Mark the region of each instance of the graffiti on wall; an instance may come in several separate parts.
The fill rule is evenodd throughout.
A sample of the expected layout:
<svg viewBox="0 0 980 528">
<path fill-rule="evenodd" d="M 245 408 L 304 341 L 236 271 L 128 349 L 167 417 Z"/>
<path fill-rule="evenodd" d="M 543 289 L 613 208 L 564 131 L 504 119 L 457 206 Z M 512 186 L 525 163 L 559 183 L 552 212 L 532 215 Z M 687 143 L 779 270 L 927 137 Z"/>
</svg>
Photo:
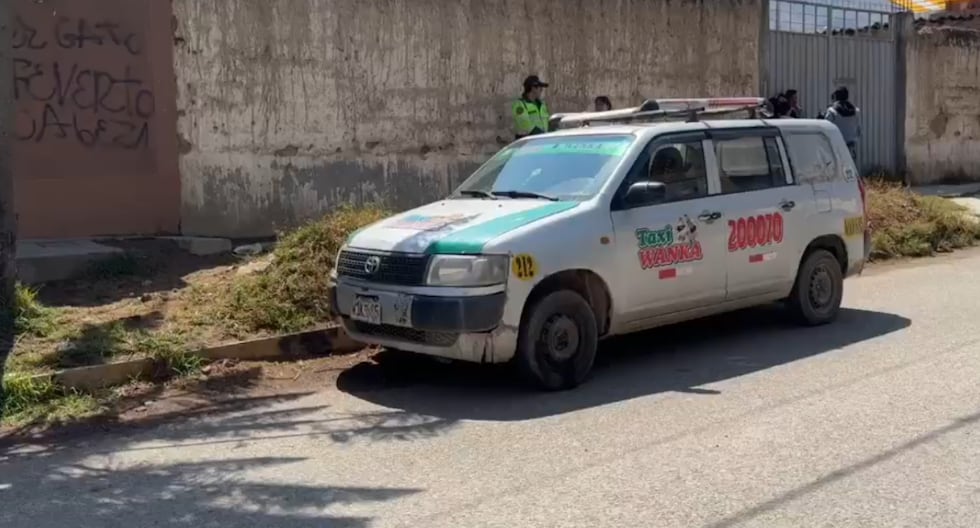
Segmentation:
<svg viewBox="0 0 980 528">
<path fill-rule="evenodd" d="M 17 119 L 16 136 L 19 141 L 42 143 L 57 141 L 72 141 L 89 148 L 145 149 L 149 146 L 150 124 L 155 112 L 156 99 L 150 84 L 134 72 L 133 66 L 125 61 L 112 61 L 113 66 L 96 66 L 107 61 L 92 61 L 93 56 L 106 52 L 120 53 L 129 60 L 143 62 L 143 36 L 111 21 L 62 16 L 52 17 L 49 23 L 35 25 L 16 15 L 12 31 L 13 67 L 13 93 L 21 115 Z"/>
</svg>

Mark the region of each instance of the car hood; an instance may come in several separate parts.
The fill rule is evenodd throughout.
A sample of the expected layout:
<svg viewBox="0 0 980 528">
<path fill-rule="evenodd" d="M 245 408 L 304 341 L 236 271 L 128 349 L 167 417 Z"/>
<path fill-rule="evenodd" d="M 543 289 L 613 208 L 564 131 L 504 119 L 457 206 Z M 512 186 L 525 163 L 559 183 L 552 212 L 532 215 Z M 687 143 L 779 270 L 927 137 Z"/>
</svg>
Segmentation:
<svg viewBox="0 0 980 528">
<path fill-rule="evenodd" d="M 510 199 L 502 198 L 497 200 L 483 199 L 456 199 L 439 201 L 382 220 L 353 233 L 346 242 L 349 247 L 362 249 L 411 253 L 480 254 L 486 243 L 515 229 L 576 207 L 580 203 L 561 201 L 557 202 L 529 199 Z"/>
</svg>

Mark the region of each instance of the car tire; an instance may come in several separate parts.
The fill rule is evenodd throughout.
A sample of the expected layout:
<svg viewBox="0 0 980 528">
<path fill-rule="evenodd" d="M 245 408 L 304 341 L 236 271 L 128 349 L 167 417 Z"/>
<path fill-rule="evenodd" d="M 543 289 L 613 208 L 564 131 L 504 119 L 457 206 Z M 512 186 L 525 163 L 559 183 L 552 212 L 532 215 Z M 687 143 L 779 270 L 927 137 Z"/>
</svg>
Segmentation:
<svg viewBox="0 0 980 528">
<path fill-rule="evenodd" d="M 823 325 L 834 321 L 839 314 L 843 293 L 843 275 L 840 263 L 835 256 L 826 250 L 818 249 L 807 254 L 801 263 L 793 289 L 787 301 L 793 317 L 801 324 L 809 326 Z"/>
<path fill-rule="evenodd" d="M 545 390 L 554 391 L 571 389 L 579 385 L 586 379 L 592 368 L 598 348 L 598 332 L 595 314 L 586 300 L 574 291 L 562 290 L 545 295 L 528 307 L 518 336 L 517 365 L 523 376 L 532 385 Z"/>
</svg>

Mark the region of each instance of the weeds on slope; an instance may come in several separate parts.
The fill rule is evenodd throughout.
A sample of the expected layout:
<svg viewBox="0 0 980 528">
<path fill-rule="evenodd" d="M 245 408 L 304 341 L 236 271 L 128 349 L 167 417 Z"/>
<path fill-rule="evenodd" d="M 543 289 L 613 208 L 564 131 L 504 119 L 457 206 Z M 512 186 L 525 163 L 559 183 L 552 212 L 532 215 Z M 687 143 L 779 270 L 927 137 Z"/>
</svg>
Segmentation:
<svg viewBox="0 0 980 528">
<path fill-rule="evenodd" d="M 867 185 L 868 195 L 867 214 L 872 234 L 872 259 L 877 260 L 901 257 L 921 257 L 974 245 L 980 242 L 980 220 L 965 208 L 945 198 L 919 195 L 899 184 L 877 180 L 870 180 Z"/>
</svg>

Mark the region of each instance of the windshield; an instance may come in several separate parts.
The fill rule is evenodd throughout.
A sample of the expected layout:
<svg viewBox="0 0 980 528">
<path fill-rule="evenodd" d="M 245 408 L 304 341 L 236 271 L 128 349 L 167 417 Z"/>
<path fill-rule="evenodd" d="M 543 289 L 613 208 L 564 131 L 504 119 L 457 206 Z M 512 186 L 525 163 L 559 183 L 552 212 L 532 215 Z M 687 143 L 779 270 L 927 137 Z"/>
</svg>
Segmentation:
<svg viewBox="0 0 980 528">
<path fill-rule="evenodd" d="M 579 136 L 536 138 L 512 145 L 499 152 L 460 185 L 453 197 L 518 198 L 537 198 L 565 200 L 584 200 L 594 195 L 610 175 L 634 139 L 633 135 L 591 135 Z"/>
</svg>

